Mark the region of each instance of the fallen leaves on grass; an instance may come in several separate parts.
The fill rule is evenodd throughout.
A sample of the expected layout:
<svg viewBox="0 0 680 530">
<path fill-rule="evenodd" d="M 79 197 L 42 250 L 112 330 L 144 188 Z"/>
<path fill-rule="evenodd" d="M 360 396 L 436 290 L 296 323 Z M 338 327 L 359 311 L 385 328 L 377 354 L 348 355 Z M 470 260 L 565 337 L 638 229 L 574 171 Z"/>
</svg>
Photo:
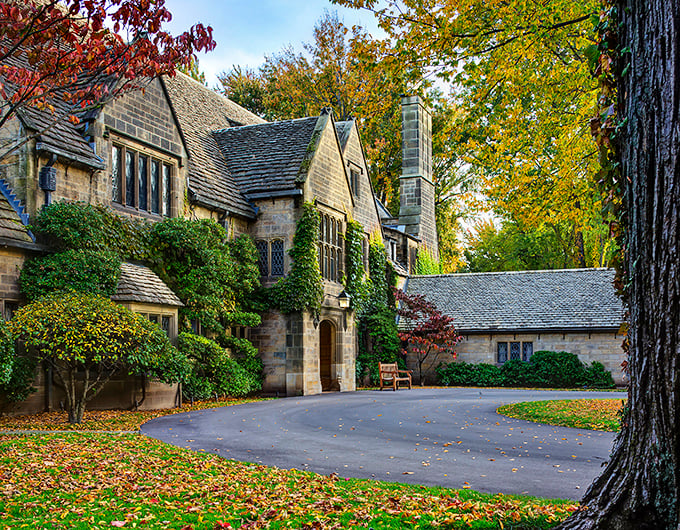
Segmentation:
<svg viewBox="0 0 680 530">
<path fill-rule="evenodd" d="M 577 399 L 575 400 L 559 400 L 527 402 L 505 405 L 498 408 L 497 412 L 514 418 L 567 427 L 617 432 L 620 428 L 619 413 L 625 402 L 625 399 Z"/>
<path fill-rule="evenodd" d="M 69 424 L 67 412 L 61 411 L 49 412 L 31 415 L 0 417 L 0 430 L 51 430 L 100 431 L 137 431 L 142 424 L 153 418 L 170 414 L 234 405 L 263 400 L 263 398 L 249 398 L 243 399 L 230 398 L 225 399 L 195 402 L 194 404 L 186 404 L 179 408 L 143 411 L 107 410 L 98 410 L 86 411 L 82 424 Z"/>
<path fill-rule="evenodd" d="M 520 522 L 533 528 L 549 528 L 578 508 L 574 503 L 497 495 L 485 495 L 474 492 L 341 478 L 294 470 L 287 471 L 260 465 L 228 461 L 216 456 L 196 453 L 135 434 L 108 434 L 70 433 L 34 435 L 2 435 L 0 441 L 0 527 L 19 528 L 99 528 L 124 527 L 209 529 L 218 528 L 296 528 L 325 529 L 354 527 L 411 528 L 442 526 L 449 528 L 497 528 Z"/>
</svg>

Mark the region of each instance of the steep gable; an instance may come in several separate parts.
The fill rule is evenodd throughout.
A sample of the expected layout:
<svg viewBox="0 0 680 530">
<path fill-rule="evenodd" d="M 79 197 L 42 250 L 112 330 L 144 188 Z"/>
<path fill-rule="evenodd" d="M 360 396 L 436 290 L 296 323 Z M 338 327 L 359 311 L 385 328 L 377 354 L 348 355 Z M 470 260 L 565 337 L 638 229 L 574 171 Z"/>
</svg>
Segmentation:
<svg viewBox="0 0 680 530">
<path fill-rule="evenodd" d="M 230 172 L 225 159 L 212 133 L 216 129 L 266 122 L 234 103 L 183 74 L 177 73 L 176 77 L 163 79 L 181 130 L 189 156 L 188 183 L 190 191 L 197 202 L 220 208 L 231 213 L 250 218 L 254 217 L 254 211 L 240 191 Z"/>
<path fill-rule="evenodd" d="M 362 224 L 366 231 L 370 233 L 380 229 L 380 218 L 375 199 L 362 144 L 356 122 L 352 120 L 340 122 L 335 123 L 337 135 L 350 179 L 350 185 L 354 201 L 353 215 L 355 220 Z"/>
</svg>

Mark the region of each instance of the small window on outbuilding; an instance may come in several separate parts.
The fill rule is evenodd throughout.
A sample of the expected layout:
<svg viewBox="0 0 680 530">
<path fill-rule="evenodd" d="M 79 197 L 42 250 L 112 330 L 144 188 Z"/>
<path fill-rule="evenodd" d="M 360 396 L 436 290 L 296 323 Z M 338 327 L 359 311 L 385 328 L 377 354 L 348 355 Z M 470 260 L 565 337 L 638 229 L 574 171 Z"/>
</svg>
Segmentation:
<svg viewBox="0 0 680 530">
<path fill-rule="evenodd" d="M 509 342 L 501 341 L 497 343 L 497 363 L 502 364 L 510 360 L 516 360 L 529 361 L 533 353 L 533 342 Z"/>
</svg>

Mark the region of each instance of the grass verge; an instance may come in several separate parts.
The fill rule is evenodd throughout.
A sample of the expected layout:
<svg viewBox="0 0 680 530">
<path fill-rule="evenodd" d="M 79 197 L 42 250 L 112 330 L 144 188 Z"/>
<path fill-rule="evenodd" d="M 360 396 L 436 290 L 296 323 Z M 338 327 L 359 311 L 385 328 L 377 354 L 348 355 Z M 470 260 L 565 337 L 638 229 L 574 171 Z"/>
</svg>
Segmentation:
<svg viewBox="0 0 680 530">
<path fill-rule="evenodd" d="M 359 528 L 391 529 L 416 528 L 551 528 L 578 507 L 571 501 L 548 500 L 525 497 L 480 494 L 469 490 L 455 490 L 323 476 L 309 472 L 286 470 L 233 461 L 168 445 L 138 434 L 50 433 L 46 434 L 0 434 L 0 528 L 107 529 L 114 527 L 135 528 L 211 529 L 222 528 L 291 528 L 314 529 Z"/>
<path fill-rule="evenodd" d="M 180 408 L 143 411 L 130 411 L 120 410 L 86 411 L 82 423 L 78 424 L 69 424 L 67 413 L 62 411 L 10 417 L 0 417 L 0 431 L 11 430 L 47 430 L 102 431 L 137 431 L 142 424 L 153 418 L 166 415 L 218 407 L 236 405 L 251 402 L 264 400 L 266 398 L 224 398 L 222 399 L 196 402 L 192 404 L 185 404 Z"/>
<path fill-rule="evenodd" d="M 625 399 L 575 399 L 568 400 L 535 401 L 504 405 L 497 409 L 498 413 L 514 418 L 560 426 L 593 430 L 617 432 L 620 428 L 620 411 L 625 403 Z"/>
</svg>

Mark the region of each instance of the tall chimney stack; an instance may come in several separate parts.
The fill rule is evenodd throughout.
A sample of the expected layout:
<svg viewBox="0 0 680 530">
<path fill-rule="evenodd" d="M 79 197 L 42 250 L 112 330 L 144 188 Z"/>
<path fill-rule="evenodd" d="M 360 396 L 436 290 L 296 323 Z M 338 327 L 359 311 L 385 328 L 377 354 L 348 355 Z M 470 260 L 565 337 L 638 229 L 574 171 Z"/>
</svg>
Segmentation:
<svg viewBox="0 0 680 530">
<path fill-rule="evenodd" d="M 404 225 L 406 233 L 416 236 L 422 241 L 435 258 L 439 258 L 436 223 L 434 206 L 435 200 L 432 173 L 432 131 L 431 116 L 419 96 L 401 96 L 402 112 L 402 174 L 400 178 L 400 201 L 399 224 Z"/>
</svg>

